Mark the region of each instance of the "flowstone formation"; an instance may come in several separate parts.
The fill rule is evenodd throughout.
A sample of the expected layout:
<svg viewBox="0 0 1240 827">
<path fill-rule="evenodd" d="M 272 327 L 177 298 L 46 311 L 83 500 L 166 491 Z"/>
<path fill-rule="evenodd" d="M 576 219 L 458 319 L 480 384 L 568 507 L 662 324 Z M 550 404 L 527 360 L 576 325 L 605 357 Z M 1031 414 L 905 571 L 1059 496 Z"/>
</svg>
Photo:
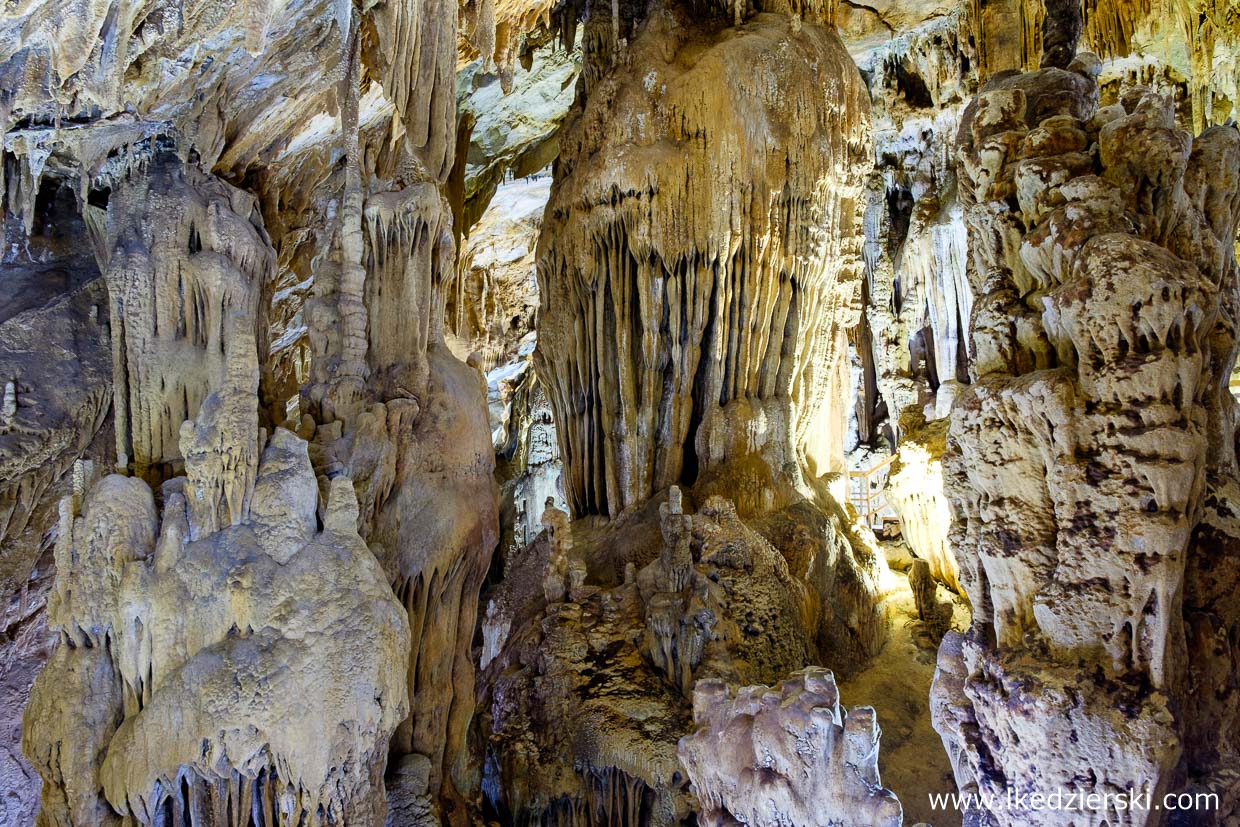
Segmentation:
<svg viewBox="0 0 1240 827">
<path fill-rule="evenodd" d="M 845 330 L 855 318 L 860 274 L 860 200 L 868 117 L 861 78 L 818 10 L 799 16 L 734 9 L 714 20 L 673 4 L 652 4 L 644 13 L 592 7 L 582 37 L 585 60 L 577 104 L 567 120 L 538 248 L 540 314 L 534 367 L 554 415 L 567 512 L 548 500 L 535 542 L 509 550 L 483 619 L 480 733 L 486 740 L 483 785 L 488 812 L 503 823 L 679 824 L 698 810 L 675 745 L 692 727 L 693 686 L 708 677 L 734 686 L 776 683 L 811 663 L 852 671 L 881 647 L 887 631 L 883 601 L 888 573 L 871 536 L 834 499 L 847 408 L 838 401 L 847 385 Z M 815 764 L 824 784 L 846 785 L 844 764 L 825 754 Z M 843 799 L 834 817 L 851 818 Z"/>
<path fill-rule="evenodd" d="M 1226 0 L 884 0 L 870 4 L 780 0 L 299 0 L 232 3 L 14 0 L 0 11 L 0 757 L 0 824 L 18 827 L 434 827 L 438 825 L 938 825 L 1227 825 L 1240 819 L 1240 533 L 1235 366 L 1240 206 L 1240 9 Z M 1089 815 L 1005 805 L 1057 789 L 1085 794 L 1212 792 L 1218 806 L 1175 816 L 1108 805 Z M 986 795 L 950 813 L 924 795 L 955 790 Z"/>
<path fill-rule="evenodd" d="M 407 623 L 377 562 L 356 531 L 356 505 L 348 478 L 335 479 L 320 530 L 314 511 L 315 482 L 304 442 L 279 429 L 266 445 L 240 521 L 220 525 L 212 519 L 228 510 L 221 500 L 200 511 L 190 492 L 214 472 L 209 462 L 164 485 L 162 511 L 145 482 L 113 474 L 89 485 L 63 503 L 57 584 L 48 613 L 62 635 L 61 645 L 37 683 L 26 713 L 24 749 L 44 778 L 41 824 L 158 824 L 184 819 L 187 824 L 278 824 L 377 823 L 386 807 L 382 777 L 388 740 L 408 709 L 404 667 L 409 638 Z M 190 437 L 214 414 L 211 397 Z"/>
<path fill-rule="evenodd" d="M 694 692 L 694 722 L 700 729 L 680 741 L 679 751 L 700 806 L 699 823 L 713 827 L 740 824 L 814 825 L 846 814 L 848 823 L 878 827 L 900 827 L 903 823 L 900 804 L 893 793 L 882 788 L 878 766 L 880 732 L 871 707 L 842 708 L 833 674 L 813 667 L 797 673 L 775 687 L 749 686 L 734 693 L 720 681 L 703 681 Z"/>
<path fill-rule="evenodd" d="M 1136 88 L 1114 105 L 1098 106 L 1097 59 L 1081 53 L 1068 65 L 992 79 L 970 106 L 960 130 L 959 168 L 978 289 L 971 326 L 972 384 L 956 399 L 943 463 L 955 520 L 951 539 L 975 617 L 968 635 L 950 634 L 941 649 L 934 698 L 937 724 L 963 790 L 995 795 L 1061 789 L 1095 792 L 1209 790 L 1221 795 L 1220 824 L 1234 809 L 1235 649 L 1236 609 L 1221 596 L 1232 587 L 1237 543 L 1229 502 L 1236 487 L 1235 402 L 1225 388 L 1234 358 L 1237 272 L 1234 244 L 1240 210 L 1240 135 L 1231 127 L 1209 128 L 1195 138 L 1177 126 L 1171 100 Z M 1060 824 L 1058 812 L 999 808 L 965 814 L 975 824 Z M 1158 812 L 1119 814 L 1113 805 L 1097 817 L 1163 824 Z"/>
<path fill-rule="evenodd" d="M 264 291 L 273 274 L 274 256 L 254 197 L 167 155 L 159 155 L 115 186 L 105 216 L 98 207 L 85 207 L 98 228 L 101 266 L 107 283 L 111 310 L 117 465 L 156 480 L 168 476 L 154 467 L 161 462 L 179 468 L 178 434 L 182 423 L 198 411 L 211 389 L 223 389 L 232 364 L 258 365 L 265 357 L 267 335 Z M 248 455 L 237 462 L 252 465 L 256 448 L 237 446 Z M 225 478 L 234 468 L 220 469 Z"/>
<path fill-rule="evenodd" d="M 404 398 L 368 402 L 345 420 L 337 419 L 316 425 L 305 417 L 300 427 L 311 436 L 311 453 L 325 469 L 351 477 L 358 495 L 360 532 L 381 564 L 403 609 L 412 634 L 406 679 L 413 714 L 400 726 L 392 742 L 392 759 L 412 754 L 429 758 L 429 791 L 433 798 L 442 792 L 454 818 L 467 818 L 461 796 L 476 788 L 477 772 L 469 763 L 464 741 L 474 706 L 474 669 L 471 649 L 481 584 L 498 537 L 495 484 L 482 378 L 475 368 L 459 363 L 440 342 L 427 350 L 427 386 L 420 400 Z"/>
<path fill-rule="evenodd" d="M 807 587 L 793 578 L 778 551 L 742 525 L 727 501 L 708 502 L 696 515 L 684 514 L 675 488 L 660 520 L 665 545 L 639 572 L 631 564 L 622 584 L 608 588 L 586 583 L 583 552 L 590 548 L 562 511 L 549 507 L 542 520 L 549 527 L 531 546 L 508 558 L 503 590 L 484 624 L 484 637 L 499 635 L 504 645 L 483 676 L 489 690 L 490 741 L 484 789 L 497 813 L 520 824 L 531 818 L 567 823 L 677 824 L 688 814 L 682 771 L 676 757 L 676 741 L 689 725 L 687 702 L 694 680 L 706 674 L 753 682 L 804 664 L 808 641 L 800 620 L 809 600 Z M 639 536 L 650 528 L 643 520 L 614 530 Z M 696 563 L 691 544 L 699 547 Z"/>
<path fill-rule="evenodd" d="M 697 808 L 686 787 L 684 769 L 677 756 L 677 740 L 692 729 L 694 687 L 705 680 L 738 687 L 775 682 L 820 657 L 810 620 L 818 611 L 816 595 L 804 574 L 794 570 L 783 552 L 740 519 L 731 501 L 711 496 L 691 515 L 680 489 L 672 488 L 653 516 L 653 502 L 642 512 L 595 533 L 552 506 L 544 514 L 545 531 L 533 544 L 508 557 L 502 588 L 494 595 L 483 626 L 487 663 L 482 676 L 488 708 L 481 714 L 490 734 L 483 787 L 491 807 L 503 820 L 572 823 L 678 824 Z M 608 549 L 634 545 L 657 548 L 657 555 L 639 569 L 629 561 L 620 584 L 596 586 L 587 575 L 586 563 Z M 848 771 L 831 751 L 808 758 L 823 785 L 847 785 Z M 842 797 L 837 814 L 850 815 Z"/>
<path fill-rule="evenodd" d="M 566 470 L 565 492 L 574 513 L 618 514 L 674 483 L 692 483 L 751 456 L 793 479 L 841 470 L 845 408 L 829 403 L 848 389 L 845 331 L 853 322 L 860 276 L 859 202 L 868 135 L 864 86 L 837 38 L 822 26 L 783 15 L 755 15 L 736 28 L 693 21 L 676 5 L 653 4 L 615 68 L 595 79 L 610 63 L 584 70 L 586 100 L 567 125 L 539 248 L 541 315 L 536 365 L 555 413 Z M 788 502 L 789 494 L 748 490 L 757 510 Z M 611 37 L 608 23 L 592 19 L 585 33 L 587 62 L 593 37 Z M 619 49 L 614 37 L 599 50 Z M 758 135 L 751 124 L 771 125 Z"/>
<path fill-rule="evenodd" d="M 950 503 L 944 493 L 941 458 L 946 446 L 947 418 L 927 424 L 920 412 L 913 407 L 902 418 L 902 439 L 887 481 L 886 492 L 892 507 L 898 514 L 902 539 L 919 559 L 925 561 L 930 575 L 954 591 L 964 593 L 959 581 L 958 562 L 949 540 L 951 521 Z"/>
<path fill-rule="evenodd" d="M 1240 79 L 1240 65 L 1235 57 L 1240 40 L 1240 19 L 1233 4 L 1216 0 L 1085 0 L 1079 3 L 1068 0 L 978 0 L 967 4 L 974 41 L 977 70 L 983 82 L 1006 70 L 1029 70 L 1048 66 L 1067 67 L 1077 41 L 1102 59 L 1104 69 L 1099 79 L 1104 95 L 1111 97 L 1136 83 L 1152 83 L 1176 94 L 1195 133 L 1210 125 L 1220 125 L 1235 117 Z"/>
<path fill-rule="evenodd" d="M 1066 43 L 1078 39 L 1103 57 L 1098 82 L 1101 104 L 1114 103 L 1136 86 L 1151 86 L 1175 101 L 1177 120 L 1198 130 L 1233 118 L 1236 40 L 1240 18 L 1229 3 L 1116 2 L 1059 3 L 1049 18 L 1040 0 L 988 0 L 971 4 L 847 6 L 839 20 L 842 35 L 868 80 L 873 112 L 875 169 L 867 184 L 864 302 L 862 321 L 849 335 L 854 349 L 853 384 L 857 404 L 845 444 L 855 468 L 863 470 L 898 448 L 905 437 L 900 420 L 911 408 L 923 409 L 928 420 L 946 417 L 969 374 L 969 322 L 979 280 L 968 272 L 968 237 L 955 171 L 955 136 L 965 104 L 976 94 L 979 84 L 1002 72 L 1038 68 L 1045 43 L 1063 69 Z M 904 527 L 943 546 L 947 534 L 932 523 L 913 524 L 905 513 Z M 1068 21 L 1061 14 L 1079 6 L 1080 13 Z M 933 459 L 928 466 L 931 486 L 937 473 Z"/>
<path fill-rule="evenodd" d="M 484 380 L 475 365 L 457 361 L 443 341 L 444 292 L 454 281 L 453 210 L 445 195 L 455 153 L 455 122 L 442 111 L 443 78 L 423 84 L 420 98 L 412 86 L 428 67 L 402 64 L 409 54 L 385 52 L 383 89 L 404 119 L 407 140 L 379 165 L 390 178 L 360 164 L 376 150 L 373 133 L 363 129 L 356 93 L 365 61 L 357 54 L 341 84 L 355 94 L 340 119 L 347 148 L 335 237 L 317 241 L 313 295 L 305 307 L 311 358 L 309 380 L 300 390 L 297 405 L 303 414 L 293 426 L 309 440 L 316 467 L 329 476 L 344 475 L 352 479 L 359 506 L 359 532 L 383 567 L 412 631 L 406 678 L 412 713 L 394 734 L 389 754 L 389 766 L 417 763 L 427 771 L 397 773 L 404 783 L 427 781 L 427 787 L 393 789 L 393 807 L 438 810 L 451 823 L 467 823 L 470 797 L 477 787 L 478 771 L 469 764 L 465 740 L 474 705 L 474 669 L 471 650 L 479 592 L 498 536 L 497 500 Z M 413 24 L 407 8 L 375 20 L 376 27 L 395 26 L 395 36 Z M 443 38 L 426 42 L 423 55 L 437 67 L 446 60 Z M 436 35 L 436 24 L 423 19 L 419 37 Z"/>
</svg>

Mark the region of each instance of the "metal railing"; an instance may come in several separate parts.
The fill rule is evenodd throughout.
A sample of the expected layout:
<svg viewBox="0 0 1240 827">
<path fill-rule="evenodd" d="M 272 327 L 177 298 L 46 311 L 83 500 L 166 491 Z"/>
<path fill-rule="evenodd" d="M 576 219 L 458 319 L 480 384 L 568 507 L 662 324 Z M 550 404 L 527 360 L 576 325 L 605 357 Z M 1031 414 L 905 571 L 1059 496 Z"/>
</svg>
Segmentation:
<svg viewBox="0 0 1240 827">
<path fill-rule="evenodd" d="M 891 466 L 896 458 L 895 454 L 867 469 L 848 472 L 849 499 L 867 525 L 874 530 L 882 529 L 886 519 L 896 520 L 898 516 L 891 504 L 886 491 L 886 485 Z"/>
</svg>

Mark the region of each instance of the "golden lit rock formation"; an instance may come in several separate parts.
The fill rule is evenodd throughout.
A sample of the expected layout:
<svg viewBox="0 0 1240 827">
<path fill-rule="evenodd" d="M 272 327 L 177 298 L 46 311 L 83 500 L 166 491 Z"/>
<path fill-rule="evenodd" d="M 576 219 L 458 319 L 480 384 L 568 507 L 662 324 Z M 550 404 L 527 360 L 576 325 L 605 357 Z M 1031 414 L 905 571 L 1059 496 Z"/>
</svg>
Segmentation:
<svg viewBox="0 0 1240 827">
<path fill-rule="evenodd" d="M 584 107 L 568 123 L 539 249 L 541 316 L 536 365 L 555 413 L 566 467 L 565 492 L 575 513 L 618 514 L 671 484 L 706 478 L 730 461 L 757 455 L 772 469 L 803 468 L 813 477 L 842 467 L 844 411 L 826 402 L 848 388 L 844 336 L 852 321 L 860 274 L 860 193 L 868 132 L 863 86 L 836 38 L 816 25 L 796 25 L 787 17 L 758 15 L 740 28 L 720 30 L 692 22 L 675 6 L 655 6 L 618 66 L 592 85 Z M 788 498 L 784 492 L 754 492 L 761 509 Z"/>
</svg>

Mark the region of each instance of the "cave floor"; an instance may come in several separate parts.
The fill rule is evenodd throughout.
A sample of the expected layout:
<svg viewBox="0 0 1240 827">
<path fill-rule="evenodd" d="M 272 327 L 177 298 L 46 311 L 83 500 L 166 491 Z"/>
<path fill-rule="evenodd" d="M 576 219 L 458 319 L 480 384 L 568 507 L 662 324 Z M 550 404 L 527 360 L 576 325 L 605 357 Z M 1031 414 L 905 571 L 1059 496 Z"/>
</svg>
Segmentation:
<svg viewBox="0 0 1240 827">
<path fill-rule="evenodd" d="M 959 813 L 931 810 L 929 793 L 951 793 L 956 789 L 952 770 L 940 738 L 931 725 L 929 695 L 935 669 L 938 642 L 918 619 L 906 572 L 893 571 L 898 587 L 889 602 L 892 628 L 889 640 L 867 667 L 840 685 L 841 701 L 848 706 L 867 705 L 875 707 L 882 732 L 879 762 L 883 785 L 897 794 L 903 806 L 905 823 L 911 825 L 924 822 L 937 827 L 954 827 L 962 822 Z M 968 627 L 970 612 L 966 602 L 940 585 L 937 592 L 940 601 L 953 600 L 952 628 L 962 630 Z"/>
</svg>

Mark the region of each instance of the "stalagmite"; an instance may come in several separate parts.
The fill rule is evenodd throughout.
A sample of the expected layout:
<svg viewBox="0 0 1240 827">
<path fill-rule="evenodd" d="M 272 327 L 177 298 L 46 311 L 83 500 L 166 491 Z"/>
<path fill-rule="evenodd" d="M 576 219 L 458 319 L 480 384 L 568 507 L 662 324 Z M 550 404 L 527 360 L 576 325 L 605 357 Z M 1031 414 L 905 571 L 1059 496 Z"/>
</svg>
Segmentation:
<svg viewBox="0 0 1240 827">
<path fill-rule="evenodd" d="M 637 538 L 652 530 L 668 539 L 659 554 L 612 587 L 589 586 L 554 602 L 543 600 L 545 566 L 556 552 L 556 541 L 546 532 L 520 556 L 509 558 L 504 588 L 494 596 L 490 624 L 506 616 L 510 630 L 498 654 L 485 668 L 490 739 L 484 787 L 494 808 L 515 820 L 559 818 L 562 810 L 605 813 L 617 807 L 614 790 L 598 781 L 623 781 L 621 802 L 641 810 L 641 820 L 608 823 L 675 825 L 690 809 L 675 741 L 689 729 L 693 683 L 713 677 L 735 685 L 775 681 L 811 660 L 814 644 L 803 624 L 815 598 L 775 547 L 739 520 L 734 504 L 715 496 L 694 513 L 673 493 L 653 526 L 631 524 L 612 531 Z M 574 559 L 583 552 L 574 540 Z"/>
<path fill-rule="evenodd" d="M 368 375 L 366 360 L 368 315 L 363 296 L 366 285 L 367 272 L 363 262 L 363 199 L 361 175 L 359 108 L 361 67 L 359 33 L 351 27 L 346 45 L 348 51 L 343 78 L 340 85 L 341 126 L 345 145 L 345 171 L 338 226 L 340 267 L 338 304 L 337 308 L 340 331 L 339 378 L 356 383 L 364 381 Z"/>
<path fill-rule="evenodd" d="M 27 712 L 25 750 L 43 773 L 45 817 L 55 824 L 84 812 L 116 813 L 148 825 L 188 811 L 191 823 L 249 824 L 251 806 L 276 823 L 374 821 L 386 807 L 381 777 L 389 738 L 409 710 L 404 676 L 409 627 L 379 565 L 356 531 L 356 518 L 342 523 L 331 515 L 358 511 L 347 477 L 332 485 L 322 533 L 312 512 L 288 500 L 316 490 L 305 442 L 280 429 L 269 440 L 258 426 L 258 303 L 246 290 L 246 272 L 270 253 L 253 245 L 263 231 L 217 201 L 200 213 L 167 214 L 185 244 L 147 246 L 119 243 L 111 268 L 114 307 L 130 332 L 116 341 L 118 364 L 134 366 L 128 399 L 146 399 L 160 352 L 182 341 L 219 357 L 198 380 L 207 396 L 182 426 L 179 449 L 151 439 L 141 442 L 145 467 L 166 467 L 179 452 L 186 473 L 163 484 L 159 508 L 147 482 L 114 474 L 98 480 L 87 466 L 75 475 L 75 494 L 62 501 L 56 552 L 58 576 L 48 615 L 61 634 L 61 651 L 38 680 L 48 688 L 90 669 L 103 675 L 98 653 L 105 653 L 118 684 L 112 701 L 97 695 L 86 717 L 37 687 Z M 194 180 L 199 186 L 171 197 L 228 191 L 195 171 L 152 170 L 162 185 Z M 161 285 L 175 274 L 187 300 L 150 306 L 134 300 Z M 91 745 L 72 774 L 51 758 L 65 739 Z M 147 408 L 147 434 L 166 434 L 164 418 L 183 408 Z M 147 292 L 134 286 L 145 275 Z M 250 204 L 240 193 L 231 203 Z"/>
<path fill-rule="evenodd" d="M 1042 27 L 1042 43 L 1043 53 L 1039 64 L 1041 68 L 1055 68 L 1066 69 L 1075 56 L 1083 25 L 1082 12 L 1082 4 L 1077 0 L 1047 0 Z"/>
<path fill-rule="evenodd" d="M 16 384 L 14 380 L 10 380 L 5 383 L 3 394 L 3 400 L 0 404 L 0 416 L 2 416 L 5 425 L 10 425 L 16 416 L 17 412 L 17 397 Z"/>
</svg>

